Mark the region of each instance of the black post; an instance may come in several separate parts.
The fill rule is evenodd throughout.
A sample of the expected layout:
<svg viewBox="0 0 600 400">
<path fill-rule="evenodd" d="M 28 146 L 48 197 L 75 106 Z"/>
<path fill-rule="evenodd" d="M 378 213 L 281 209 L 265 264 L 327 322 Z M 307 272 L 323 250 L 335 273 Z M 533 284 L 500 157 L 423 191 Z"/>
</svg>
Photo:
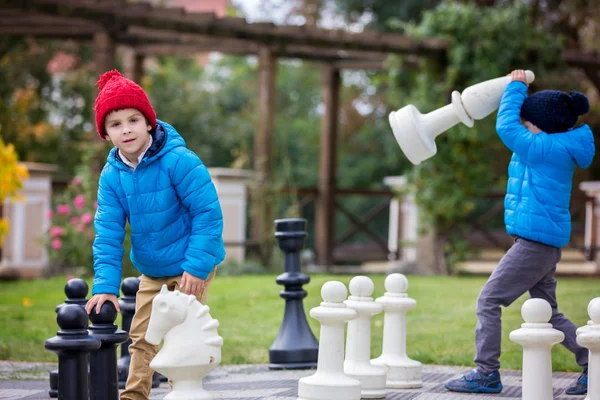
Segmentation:
<svg viewBox="0 0 600 400">
<path fill-rule="evenodd" d="M 86 298 L 89 290 L 87 283 L 83 279 L 75 278 L 70 280 L 65 284 L 64 291 L 66 298 L 64 303 L 57 305 L 54 312 L 58 313 L 59 309 L 66 305 L 71 304 L 80 305 L 83 309 L 87 303 L 88 299 Z M 49 396 L 55 398 L 58 396 L 58 379 L 59 370 L 54 370 L 49 373 L 49 383 L 50 385 Z"/>
<path fill-rule="evenodd" d="M 88 329 L 91 335 L 92 335 L 101 341 L 101 346 L 97 351 L 90 353 L 90 400 L 119 400 L 119 394 L 117 370 L 117 357 L 116 346 L 121 343 L 125 342 L 128 338 L 128 333 L 119 329 L 114 323 L 117 316 L 117 312 L 114 306 L 111 302 L 105 302 L 102 306 L 99 314 L 96 313 L 96 306 L 90 314 L 89 318 L 92 323 Z"/>
<path fill-rule="evenodd" d="M 136 295 L 139 289 L 140 279 L 136 277 L 129 277 L 124 279 L 121 285 L 121 290 L 123 295 L 119 301 L 122 317 L 122 329 L 128 333 L 130 332 L 132 320 L 135 314 L 136 302 Z M 121 357 L 117 360 L 118 382 L 120 389 L 124 389 L 128 377 L 131 358 L 129 351 L 129 346 L 132 342 L 130 338 L 121 345 Z M 152 388 L 156 388 L 160 386 L 159 373 L 153 373 Z"/>
<path fill-rule="evenodd" d="M 101 344 L 99 340 L 89 335 L 87 329 L 88 317 L 86 311 L 78 305 L 70 304 L 60 308 L 57 314 L 57 322 L 60 328 L 55 337 L 46 340 L 45 348 L 56 353 L 59 359 L 58 396 L 59 400 L 77 400 L 88 399 L 89 394 L 88 385 L 88 368 L 89 352 L 98 349 Z"/>
<path fill-rule="evenodd" d="M 280 219 L 275 221 L 275 236 L 278 240 L 280 249 L 285 252 L 285 272 L 276 278 L 276 283 L 285 287 L 279 294 L 286 302 L 282 324 L 276 338 L 269 350 L 270 369 L 306 369 L 316 367 L 318 355 L 318 343 L 307 322 L 303 306 L 303 299 L 307 296 L 307 292 L 301 287 L 311 281 L 308 276 L 300 272 L 300 261 L 299 252 L 304 244 L 305 237 L 307 236 L 305 219 Z"/>
</svg>

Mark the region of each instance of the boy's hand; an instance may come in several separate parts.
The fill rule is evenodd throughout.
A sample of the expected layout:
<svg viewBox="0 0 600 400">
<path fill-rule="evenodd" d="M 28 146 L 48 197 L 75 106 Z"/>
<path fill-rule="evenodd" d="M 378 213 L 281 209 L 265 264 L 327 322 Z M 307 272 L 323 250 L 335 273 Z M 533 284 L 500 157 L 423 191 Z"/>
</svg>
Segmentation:
<svg viewBox="0 0 600 400">
<path fill-rule="evenodd" d="M 99 313 L 102 306 L 106 301 L 110 301 L 115 307 L 118 313 L 120 310 L 120 306 L 117 299 L 117 296 L 113 294 L 96 294 L 88 301 L 85 308 L 88 314 L 90 314 L 95 305 L 96 307 L 96 313 Z"/>
<path fill-rule="evenodd" d="M 194 276 L 186 271 L 183 274 L 182 279 L 180 284 L 180 288 L 183 288 L 183 292 L 187 294 L 191 294 L 197 296 L 202 293 L 206 281 Z"/>
<path fill-rule="evenodd" d="M 528 85 L 525 72 L 524 70 L 513 70 L 510 75 L 511 75 L 512 81 L 517 81 L 522 82 L 526 85 L 528 86 Z"/>
</svg>

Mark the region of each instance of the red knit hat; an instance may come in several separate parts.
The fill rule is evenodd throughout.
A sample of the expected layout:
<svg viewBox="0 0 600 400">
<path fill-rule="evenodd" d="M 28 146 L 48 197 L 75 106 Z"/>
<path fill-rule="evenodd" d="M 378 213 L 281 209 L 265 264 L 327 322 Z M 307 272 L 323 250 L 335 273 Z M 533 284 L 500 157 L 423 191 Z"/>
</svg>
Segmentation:
<svg viewBox="0 0 600 400">
<path fill-rule="evenodd" d="M 103 140 L 106 135 L 104 124 L 105 118 L 110 112 L 128 108 L 134 108 L 141 112 L 146 118 L 153 129 L 156 125 L 156 114 L 144 90 L 134 82 L 126 78 L 118 70 L 111 70 L 101 75 L 97 83 L 99 92 L 95 102 L 96 122 L 97 132 Z"/>
</svg>

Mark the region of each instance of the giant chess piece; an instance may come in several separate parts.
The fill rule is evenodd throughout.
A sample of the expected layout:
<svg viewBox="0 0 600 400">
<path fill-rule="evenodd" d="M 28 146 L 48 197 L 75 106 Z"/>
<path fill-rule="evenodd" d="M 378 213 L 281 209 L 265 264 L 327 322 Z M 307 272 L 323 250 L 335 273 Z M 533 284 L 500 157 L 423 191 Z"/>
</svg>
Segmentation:
<svg viewBox="0 0 600 400">
<path fill-rule="evenodd" d="M 68 280 L 64 287 L 64 291 L 66 298 L 63 303 L 56 306 L 55 311 L 58 314 L 59 309 L 69 304 L 79 305 L 84 308 L 87 303 L 88 299 L 86 299 L 89 289 L 87 284 L 84 279 L 75 278 Z M 56 370 L 52 370 L 49 374 L 49 386 L 50 384 L 49 396 L 54 398 L 58 397 L 58 369 Z"/>
<path fill-rule="evenodd" d="M 524 322 L 519 329 L 511 332 L 509 336 L 511 341 L 517 343 L 523 347 L 522 388 L 522 400 L 546 400 L 553 399 L 551 347 L 564 340 L 564 333 L 553 328 L 549 321 L 552 315 L 552 310 L 550 305 L 545 299 L 533 298 L 528 300 L 523 304 L 521 312 Z"/>
<path fill-rule="evenodd" d="M 452 93 L 452 99 L 450 104 L 424 115 L 413 105 L 409 105 L 389 114 L 389 121 L 396 139 L 405 155 L 413 164 L 417 165 L 436 154 L 437 150 L 434 138 L 461 122 L 471 128 L 474 124 L 474 120 L 481 120 L 496 110 L 499 106 L 501 98 L 505 88 L 511 81 L 511 76 L 505 76 L 476 84 L 465 89 L 461 95 L 457 90 Z M 535 77 L 532 71 L 526 71 L 526 78 L 528 83 L 532 83 Z"/>
<path fill-rule="evenodd" d="M 45 348 L 58 354 L 59 364 L 58 398 L 62 400 L 77 400 L 88 399 L 88 368 L 89 352 L 100 348 L 101 344 L 100 340 L 90 335 L 87 330 L 88 316 L 85 310 L 77 305 L 69 304 L 60 308 L 57 314 L 57 322 L 60 328 L 55 337 L 46 340 Z"/>
<path fill-rule="evenodd" d="M 300 379 L 298 385 L 298 400 L 359 400 L 361 396 L 361 384 L 358 380 L 351 378 L 344 374 L 344 334 L 346 322 L 356 318 L 356 312 L 346 306 L 343 302 L 347 296 L 347 290 L 344 284 L 338 281 L 329 281 L 322 286 L 321 293 L 323 301 L 319 307 L 311 309 L 310 315 L 321 323 L 320 341 L 317 370 L 315 374 Z"/>
<path fill-rule="evenodd" d="M 382 311 L 383 307 L 380 303 L 376 303 L 371 296 L 374 290 L 373 280 L 365 276 L 356 276 L 349 283 L 350 296 L 344 303 L 357 314 L 357 318 L 348 322 L 346 345 L 346 358 L 344 364 L 344 373 L 350 377 L 359 380 L 361 384 L 361 398 L 377 399 L 386 397 L 386 371 L 384 367 L 372 365 L 370 361 L 371 339 L 371 318 Z"/>
<path fill-rule="evenodd" d="M 408 357 L 406 347 L 406 315 L 408 311 L 416 307 L 416 301 L 407 295 L 408 281 L 404 275 L 397 273 L 387 275 L 384 284 L 386 291 L 383 296 L 375 300 L 383 306 L 384 314 L 384 326 L 382 350 L 381 357 L 371 360 L 372 364 L 385 367 L 387 371 L 387 388 L 418 388 L 422 386 L 422 364 Z"/>
<path fill-rule="evenodd" d="M 211 400 L 215 398 L 204 389 L 202 379 L 220 364 L 223 339 L 218 334 L 219 322 L 211 317 L 209 307 L 200 303 L 194 295 L 187 295 L 177 291 L 169 291 L 164 284 L 159 294 L 153 299 L 151 316 L 145 338 L 149 344 L 159 345 L 164 337 L 164 344 L 150 363 L 151 368 L 169 378 L 172 382 L 172 391 L 163 399 L 168 400 L 182 399 L 191 400 Z"/>
<path fill-rule="evenodd" d="M 285 287 L 279 294 L 285 301 L 285 309 L 282 323 L 278 333 L 269 350 L 270 369 L 304 369 L 316 367 L 317 362 L 319 345 L 309 326 L 304 312 L 303 299 L 307 296 L 307 292 L 301 287 L 310 281 L 309 277 L 300 271 L 300 257 L 299 253 L 304 244 L 304 240 L 307 235 L 306 228 L 306 219 L 275 219 L 275 236 L 278 240 L 280 249 L 285 252 L 285 272 L 276 278 L 276 283 Z"/>
<path fill-rule="evenodd" d="M 592 300 L 588 306 L 588 313 L 591 319 L 586 327 L 578 329 L 577 336 L 577 341 L 580 345 L 589 349 L 588 378 L 588 394 L 585 400 L 600 400 L 600 297 Z"/>
<path fill-rule="evenodd" d="M 117 368 L 117 357 L 116 346 L 128 340 L 128 333 L 120 329 L 114 323 L 117 316 L 117 312 L 113 304 L 107 301 L 102 306 L 98 315 L 95 306 L 89 316 L 92 325 L 88 327 L 89 333 L 101 341 L 101 347 L 90 354 L 90 400 L 119 400 L 119 394 Z"/>
</svg>

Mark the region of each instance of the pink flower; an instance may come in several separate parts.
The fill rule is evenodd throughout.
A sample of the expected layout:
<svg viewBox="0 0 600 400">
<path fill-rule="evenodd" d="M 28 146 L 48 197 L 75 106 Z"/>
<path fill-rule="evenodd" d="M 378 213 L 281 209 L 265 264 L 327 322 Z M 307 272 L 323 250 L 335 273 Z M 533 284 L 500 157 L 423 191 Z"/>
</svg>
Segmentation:
<svg viewBox="0 0 600 400">
<path fill-rule="evenodd" d="M 93 218 L 91 214 L 90 213 L 86 213 L 81 216 L 81 222 L 84 224 L 89 224 L 92 220 Z"/>
<path fill-rule="evenodd" d="M 55 238 L 52 242 L 52 248 L 55 250 L 59 250 L 61 248 L 62 244 L 61 240 L 57 238 Z"/>
<path fill-rule="evenodd" d="M 83 195 L 77 195 L 74 200 L 73 203 L 76 208 L 79 209 L 83 208 L 85 205 L 85 199 Z"/>
<path fill-rule="evenodd" d="M 64 234 L 64 228 L 59 226 L 55 226 L 50 229 L 50 236 L 54 238 L 55 238 Z"/>
<path fill-rule="evenodd" d="M 78 176 L 75 176 L 72 181 L 72 184 L 77 185 L 77 186 L 81 185 L 82 181 L 82 178 Z"/>
<path fill-rule="evenodd" d="M 83 232 L 85 228 L 85 226 L 83 225 L 79 225 L 76 227 L 76 231 L 79 232 Z"/>
<path fill-rule="evenodd" d="M 58 206 L 57 209 L 58 214 L 62 215 L 66 215 L 70 213 L 71 211 L 71 207 L 68 205 L 64 204 Z"/>
<path fill-rule="evenodd" d="M 98 203 L 96 200 L 94 203 L 94 209 L 96 209 L 97 211 L 98 207 Z"/>
<path fill-rule="evenodd" d="M 71 225 L 75 226 L 76 225 L 79 223 L 79 218 L 76 216 L 75 216 L 70 219 L 70 221 Z"/>
<path fill-rule="evenodd" d="M 52 218 L 54 214 L 52 210 L 50 210 L 46 213 L 46 217 L 49 219 L 51 219 Z"/>
</svg>

